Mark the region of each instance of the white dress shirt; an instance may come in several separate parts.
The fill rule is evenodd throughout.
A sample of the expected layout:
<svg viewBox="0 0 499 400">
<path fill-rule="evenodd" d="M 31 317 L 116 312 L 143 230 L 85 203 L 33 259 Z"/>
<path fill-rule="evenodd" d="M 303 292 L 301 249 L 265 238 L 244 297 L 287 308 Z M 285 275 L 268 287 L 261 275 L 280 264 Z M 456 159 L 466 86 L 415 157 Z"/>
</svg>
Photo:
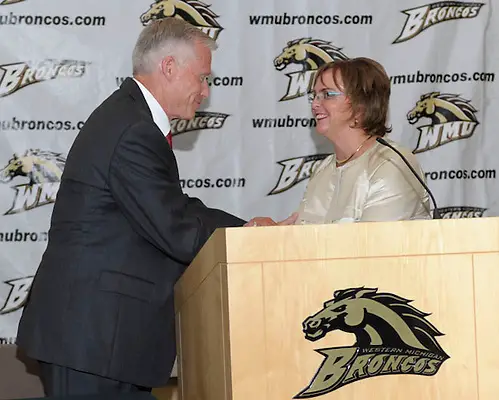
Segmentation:
<svg viewBox="0 0 499 400">
<path fill-rule="evenodd" d="M 140 82 L 134 78 L 132 79 L 136 82 L 140 89 L 152 114 L 153 120 L 158 127 L 162 132 L 165 137 L 170 133 L 171 128 L 169 120 L 166 114 L 158 102 L 146 87 Z"/>
</svg>

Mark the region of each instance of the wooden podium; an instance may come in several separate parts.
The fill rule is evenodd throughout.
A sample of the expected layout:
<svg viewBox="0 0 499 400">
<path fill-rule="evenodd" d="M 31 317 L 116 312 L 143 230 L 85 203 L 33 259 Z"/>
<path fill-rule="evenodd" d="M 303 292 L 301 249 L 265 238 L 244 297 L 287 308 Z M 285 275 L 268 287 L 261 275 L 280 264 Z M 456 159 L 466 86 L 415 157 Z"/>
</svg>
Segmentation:
<svg viewBox="0 0 499 400">
<path fill-rule="evenodd" d="M 239 228 L 217 230 L 176 285 L 175 291 L 180 399 L 185 400 L 281 400 L 297 398 L 339 399 L 391 399 L 490 400 L 499 398 L 499 289 L 499 218 L 482 218 L 333 225 Z"/>
</svg>

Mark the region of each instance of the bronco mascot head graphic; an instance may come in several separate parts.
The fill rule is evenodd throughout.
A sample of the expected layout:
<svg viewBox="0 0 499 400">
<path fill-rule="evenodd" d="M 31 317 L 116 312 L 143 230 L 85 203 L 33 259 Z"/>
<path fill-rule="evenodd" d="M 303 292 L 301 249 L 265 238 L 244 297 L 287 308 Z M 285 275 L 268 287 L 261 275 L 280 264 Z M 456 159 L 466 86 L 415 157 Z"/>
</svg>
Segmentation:
<svg viewBox="0 0 499 400">
<path fill-rule="evenodd" d="M 209 5 L 197 0 L 157 0 L 155 3 L 151 4 L 150 8 L 139 17 L 143 25 L 147 25 L 150 21 L 170 17 L 182 19 L 191 24 L 197 27 L 215 40 L 216 40 L 223 29 L 216 19 L 220 17 L 211 10 Z"/>
<path fill-rule="evenodd" d="M 476 127 L 479 123 L 475 115 L 477 111 L 469 101 L 461 97 L 461 95 L 436 92 L 430 92 L 422 95 L 413 109 L 408 112 L 407 119 L 410 124 L 415 124 L 422 118 L 429 118 L 431 123 L 427 125 L 419 126 L 419 137 L 417 145 L 412 153 L 419 153 L 434 149 L 448 143 L 458 140 L 470 138 L 475 131 Z"/>
<path fill-rule="evenodd" d="M 337 330 L 353 334 L 356 342 L 350 347 L 323 348 L 315 351 L 325 357 L 310 385 L 294 398 L 311 398 L 329 393 L 346 385 L 369 377 L 400 374 L 431 376 L 436 374 L 443 362 L 449 358 L 435 338 L 444 335 L 426 319 L 430 314 L 422 312 L 410 305 L 411 301 L 390 293 L 380 293 L 374 288 L 350 288 L 334 292 L 334 298 L 324 303 L 323 309 L 305 319 L 302 325 L 305 338 L 314 342 L 323 338 L 329 333 Z"/>
<path fill-rule="evenodd" d="M 18 3 L 26 0 L 0 0 L 0 5 L 8 5 Z"/>
<path fill-rule="evenodd" d="M 289 41 L 280 54 L 274 60 L 274 66 L 278 71 L 282 71 L 288 66 L 292 64 L 300 65 L 301 69 L 300 71 L 285 74 L 289 78 L 287 92 L 279 101 L 284 101 L 294 99 L 306 95 L 312 88 L 313 81 L 316 70 L 323 64 L 337 60 L 349 59 L 340 49 L 329 42 L 320 39 L 304 38 L 294 40 Z"/>
<path fill-rule="evenodd" d="M 49 204 L 54 202 L 59 186 L 66 159 L 61 153 L 36 149 L 29 149 L 22 155 L 14 154 L 5 167 L 0 170 L 0 183 L 7 183 L 18 177 L 26 179 L 26 183 L 14 186 L 12 187 L 16 192 L 12 206 L 4 215 L 14 214 L 30 210 L 43 205 Z"/>
</svg>

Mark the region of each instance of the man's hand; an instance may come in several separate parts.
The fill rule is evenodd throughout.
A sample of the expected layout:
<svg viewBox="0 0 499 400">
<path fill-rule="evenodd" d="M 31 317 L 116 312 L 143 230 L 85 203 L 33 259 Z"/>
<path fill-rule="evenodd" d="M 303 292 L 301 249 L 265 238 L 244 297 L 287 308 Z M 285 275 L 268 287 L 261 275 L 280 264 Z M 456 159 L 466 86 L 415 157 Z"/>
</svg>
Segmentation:
<svg viewBox="0 0 499 400">
<path fill-rule="evenodd" d="M 243 226 L 247 227 L 250 226 L 254 227 L 259 226 L 275 226 L 278 224 L 270 218 L 268 217 L 255 217 L 249 221 Z"/>
<path fill-rule="evenodd" d="M 244 226 L 246 227 L 251 226 L 255 227 L 258 226 L 266 226 L 289 225 L 293 225 L 297 219 L 298 215 L 296 212 L 292 214 L 287 218 L 279 222 L 275 222 L 275 221 L 268 217 L 256 217 L 247 222 Z"/>
</svg>

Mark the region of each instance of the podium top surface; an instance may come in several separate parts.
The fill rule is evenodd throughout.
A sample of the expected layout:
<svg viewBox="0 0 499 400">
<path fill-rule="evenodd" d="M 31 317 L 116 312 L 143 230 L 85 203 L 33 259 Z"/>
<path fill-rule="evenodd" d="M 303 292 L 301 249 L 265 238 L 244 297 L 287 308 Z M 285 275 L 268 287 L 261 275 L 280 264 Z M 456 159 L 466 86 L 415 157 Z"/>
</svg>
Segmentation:
<svg viewBox="0 0 499 400">
<path fill-rule="evenodd" d="M 340 258 L 431 254 L 474 253 L 499 251 L 499 217 L 481 218 L 426 220 L 385 222 L 371 222 L 340 224 L 229 228 L 217 230 L 208 241 L 193 262 L 193 265 L 210 255 L 217 255 L 218 262 L 233 263 L 262 262 Z"/>
<path fill-rule="evenodd" d="M 346 224 L 304 225 L 265 227 L 247 227 L 219 229 L 208 240 L 177 284 L 176 292 L 186 292 L 187 286 L 197 286 L 210 272 L 216 265 L 225 264 L 266 263 L 290 261 L 383 257 L 499 252 L 499 217 L 477 218 L 355 223 Z"/>
</svg>

